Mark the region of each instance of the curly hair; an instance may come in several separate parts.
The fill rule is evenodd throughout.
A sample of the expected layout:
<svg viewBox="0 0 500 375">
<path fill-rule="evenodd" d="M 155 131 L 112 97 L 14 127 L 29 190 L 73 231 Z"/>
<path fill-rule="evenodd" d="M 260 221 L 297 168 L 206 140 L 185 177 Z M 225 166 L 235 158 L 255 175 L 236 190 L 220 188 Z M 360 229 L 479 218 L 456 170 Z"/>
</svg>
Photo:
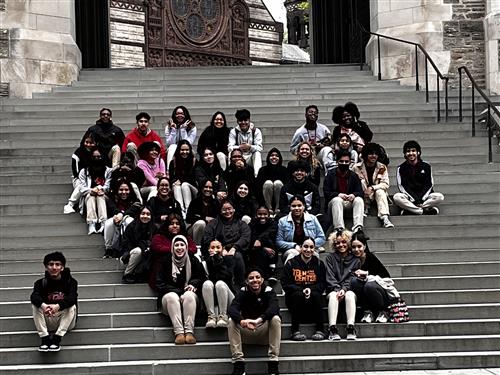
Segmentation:
<svg viewBox="0 0 500 375">
<path fill-rule="evenodd" d="M 319 162 L 316 157 L 316 153 L 313 147 L 306 141 L 302 141 L 298 146 L 297 149 L 296 160 L 304 160 L 308 162 L 311 168 L 311 173 L 313 173 L 319 166 Z M 310 148 L 311 154 L 309 158 L 308 159 L 304 159 L 300 157 L 298 150 L 303 146 L 301 145 L 306 145 Z"/>
</svg>

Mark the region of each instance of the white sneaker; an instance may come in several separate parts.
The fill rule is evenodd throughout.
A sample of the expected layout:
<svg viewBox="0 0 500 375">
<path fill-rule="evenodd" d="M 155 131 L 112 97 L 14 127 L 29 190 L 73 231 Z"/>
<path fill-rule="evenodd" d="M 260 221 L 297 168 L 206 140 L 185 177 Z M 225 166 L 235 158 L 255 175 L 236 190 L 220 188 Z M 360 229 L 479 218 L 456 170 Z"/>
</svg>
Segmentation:
<svg viewBox="0 0 500 375">
<path fill-rule="evenodd" d="M 372 311 L 365 311 L 364 314 L 363 318 L 361 320 L 362 323 L 372 323 L 373 321 L 373 316 L 371 312 Z"/>
<path fill-rule="evenodd" d="M 63 214 L 69 214 L 74 213 L 76 212 L 73 207 L 70 203 L 69 203 L 65 205 L 63 209 Z"/>
<path fill-rule="evenodd" d="M 217 321 L 217 327 L 220 328 L 227 328 L 228 326 L 229 319 L 227 315 L 223 314 L 220 314 Z"/>
<path fill-rule="evenodd" d="M 394 228 L 394 224 L 390 221 L 388 215 L 385 215 L 381 217 L 382 223 L 384 228 Z"/>
<path fill-rule="evenodd" d="M 217 323 L 215 315 L 209 315 L 205 326 L 207 328 L 215 328 L 217 327 Z"/>
<path fill-rule="evenodd" d="M 89 223 L 88 226 L 88 235 L 93 235 L 91 234 L 97 233 L 96 228 L 96 224 L 94 223 Z"/>
<path fill-rule="evenodd" d="M 376 323 L 387 323 L 388 320 L 386 314 L 384 312 L 380 312 L 377 317 L 376 319 Z"/>
</svg>

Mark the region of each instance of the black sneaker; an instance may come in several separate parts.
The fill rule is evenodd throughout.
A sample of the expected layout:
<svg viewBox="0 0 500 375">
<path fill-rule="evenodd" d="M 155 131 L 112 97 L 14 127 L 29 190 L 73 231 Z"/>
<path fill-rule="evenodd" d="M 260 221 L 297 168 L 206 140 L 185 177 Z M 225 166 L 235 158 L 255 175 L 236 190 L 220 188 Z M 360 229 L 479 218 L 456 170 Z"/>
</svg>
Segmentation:
<svg viewBox="0 0 500 375">
<path fill-rule="evenodd" d="M 341 340 L 341 338 L 338 332 L 337 326 L 333 325 L 329 327 L 328 332 L 329 330 L 328 340 L 331 341 L 337 341 Z"/>
<path fill-rule="evenodd" d="M 245 368 L 245 363 L 242 361 L 235 361 L 233 365 L 233 370 L 232 375 L 246 375 Z"/>
<path fill-rule="evenodd" d="M 357 337 L 356 332 L 354 325 L 348 325 L 347 328 L 347 334 L 346 339 L 349 340 L 356 340 Z"/>
<path fill-rule="evenodd" d="M 268 375 L 279 375 L 279 362 L 277 361 L 269 361 L 268 364 Z"/>
<path fill-rule="evenodd" d="M 39 352 L 48 352 L 51 344 L 50 336 L 49 335 L 41 338 L 41 343 L 38 349 Z"/>
<path fill-rule="evenodd" d="M 423 210 L 423 215 L 438 215 L 439 213 L 439 209 L 436 207 L 431 207 Z"/>
<path fill-rule="evenodd" d="M 57 352 L 61 350 L 60 344 L 62 337 L 58 335 L 54 335 L 52 339 L 51 345 L 50 345 L 48 350 L 51 352 Z"/>
<path fill-rule="evenodd" d="M 123 275 L 122 279 L 122 283 L 125 284 L 132 284 L 136 283 L 136 281 L 134 277 L 130 275 Z"/>
</svg>

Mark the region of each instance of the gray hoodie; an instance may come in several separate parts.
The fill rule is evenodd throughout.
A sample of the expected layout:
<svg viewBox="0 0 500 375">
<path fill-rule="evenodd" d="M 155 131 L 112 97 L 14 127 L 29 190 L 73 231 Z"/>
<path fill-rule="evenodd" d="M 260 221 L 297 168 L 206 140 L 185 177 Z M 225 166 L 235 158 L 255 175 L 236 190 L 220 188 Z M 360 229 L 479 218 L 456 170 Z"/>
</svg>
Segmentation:
<svg viewBox="0 0 500 375">
<path fill-rule="evenodd" d="M 360 259 L 351 254 L 349 254 L 343 258 L 336 252 L 328 254 L 325 261 L 326 269 L 326 289 L 327 293 L 340 291 L 342 289 L 346 291 L 350 290 L 350 283 L 353 276 L 352 272 L 360 268 Z"/>
</svg>

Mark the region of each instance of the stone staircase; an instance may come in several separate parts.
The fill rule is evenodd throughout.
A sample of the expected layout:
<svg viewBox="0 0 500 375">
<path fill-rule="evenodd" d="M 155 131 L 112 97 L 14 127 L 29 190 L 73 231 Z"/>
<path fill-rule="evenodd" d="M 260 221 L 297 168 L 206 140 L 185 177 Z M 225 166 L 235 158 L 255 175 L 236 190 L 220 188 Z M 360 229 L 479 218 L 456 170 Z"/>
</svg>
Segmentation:
<svg viewBox="0 0 500 375">
<path fill-rule="evenodd" d="M 331 109 L 350 100 L 356 102 L 375 135 L 374 140 L 384 145 L 390 157 L 391 184 L 395 184 L 395 167 L 402 162 L 402 145 L 405 140 L 417 139 L 423 147 L 423 158 L 432 164 L 437 191 L 445 194 L 440 216 L 393 216 L 395 230 L 381 229 L 375 217 L 366 218 L 366 232 L 371 238 L 371 247 L 386 265 L 411 309 L 412 321 L 406 324 L 359 324 L 357 342 L 290 342 L 290 320 L 281 296 L 284 321 L 281 360 L 281 373 L 328 373 L 332 372 L 500 367 L 500 163 L 487 164 L 487 144 L 484 129 L 474 138 L 470 137 L 469 122 L 457 123 L 457 97 L 453 92 L 450 99 L 451 115 L 449 123 L 435 123 L 435 104 L 425 104 L 425 96 L 395 82 L 377 82 L 370 72 L 347 66 L 283 66 L 279 67 L 255 67 L 84 71 L 72 87 L 55 89 L 53 93 L 36 95 L 32 100 L 5 99 L 1 101 L 0 186 L 0 374 L 152 374 L 181 372 L 185 374 L 227 374 L 231 372 L 229 348 L 225 331 L 196 328 L 197 346 L 176 347 L 166 318 L 156 311 L 156 298 L 146 285 L 124 285 L 120 283 L 122 271 L 117 260 L 100 258 L 103 252 L 102 237 L 86 235 L 86 226 L 78 215 L 62 215 L 62 208 L 70 193 L 70 157 L 85 130 L 96 120 L 102 106 L 112 108 L 114 122 L 126 132 L 134 126 L 135 113 L 147 110 L 152 116 L 153 128 L 163 134 L 163 125 L 176 105 L 188 106 L 200 134 L 216 110 L 223 110 L 233 125 L 235 109 L 246 107 L 252 112 L 252 121 L 264 130 L 265 152 L 272 146 L 279 147 L 289 160 L 288 147 L 293 131 L 302 123 L 305 106 L 314 102 L 320 109 L 320 121 L 331 127 Z M 32 321 L 29 297 L 33 283 L 41 275 L 43 254 L 54 250 L 64 251 L 74 276 L 79 282 L 79 316 L 77 328 L 64 339 L 62 352 L 40 354 L 35 350 L 39 343 Z M 262 372 L 266 361 L 264 349 L 250 347 L 248 351 L 248 373 Z"/>
</svg>

